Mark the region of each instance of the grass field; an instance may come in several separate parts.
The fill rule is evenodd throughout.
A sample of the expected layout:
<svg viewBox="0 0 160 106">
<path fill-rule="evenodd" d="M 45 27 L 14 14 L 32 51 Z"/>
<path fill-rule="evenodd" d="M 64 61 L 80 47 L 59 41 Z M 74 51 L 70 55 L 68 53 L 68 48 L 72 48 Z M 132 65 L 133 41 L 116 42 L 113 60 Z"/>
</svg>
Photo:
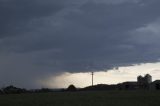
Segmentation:
<svg viewBox="0 0 160 106">
<path fill-rule="evenodd" d="M 20 94 L 0 95 L 0 106 L 160 106 L 160 91 L 100 91 L 96 92 L 65 92 L 49 93 L 21 94 Z"/>
</svg>

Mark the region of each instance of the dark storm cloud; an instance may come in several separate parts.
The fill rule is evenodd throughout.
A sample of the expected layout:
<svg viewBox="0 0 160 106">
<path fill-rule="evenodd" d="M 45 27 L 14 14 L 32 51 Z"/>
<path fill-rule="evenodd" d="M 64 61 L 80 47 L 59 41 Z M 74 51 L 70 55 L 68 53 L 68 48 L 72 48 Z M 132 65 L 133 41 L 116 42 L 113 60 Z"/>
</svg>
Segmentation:
<svg viewBox="0 0 160 106">
<path fill-rule="evenodd" d="M 48 1 L 40 0 L 1 0 L 0 3 L 0 30 L 0 55 L 1 59 L 0 64 L 1 69 L 0 79 L 2 83 L 11 82 L 19 82 L 17 85 L 25 86 L 30 85 L 31 81 L 36 81 L 42 78 L 56 73 L 68 71 L 69 72 L 80 72 L 106 70 L 114 67 L 128 65 L 150 62 L 156 62 L 159 58 L 160 51 L 158 48 L 160 44 L 158 41 L 160 37 L 156 36 L 160 33 L 153 30 L 153 28 L 158 30 L 160 24 L 159 20 L 160 16 L 159 12 L 160 6 L 159 8 L 160 1 L 156 0 L 109 0 L 60 0 L 46 0 Z M 149 35 L 145 35 L 148 30 Z M 18 81 L 23 78 L 25 80 Z M 26 81 L 26 85 L 22 83 Z M 145 41 L 145 43 L 141 42 Z"/>
<path fill-rule="evenodd" d="M 50 0 L 44 2 L 43 0 L 5 0 L 1 0 L 0 3 L 0 13 L 1 17 L 0 18 L 1 22 L 0 26 L 1 30 L 0 32 L 1 36 L 0 37 L 12 36 L 18 34 L 16 33 L 21 33 L 26 32 L 33 29 L 29 28 L 31 27 L 26 26 L 27 23 L 31 20 L 44 17 L 49 15 L 54 14 L 60 10 L 63 9 L 63 4 L 61 4 L 58 2 L 54 2 L 54 3 Z M 25 29 L 24 27 L 25 26 Z"/>
</svg>

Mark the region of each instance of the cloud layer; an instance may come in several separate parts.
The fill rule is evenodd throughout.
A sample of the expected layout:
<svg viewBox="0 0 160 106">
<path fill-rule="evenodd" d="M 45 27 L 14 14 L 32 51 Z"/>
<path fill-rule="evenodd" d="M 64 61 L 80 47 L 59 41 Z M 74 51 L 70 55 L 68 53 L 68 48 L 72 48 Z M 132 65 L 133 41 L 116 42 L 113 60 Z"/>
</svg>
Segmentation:
<svg viewBox="0 0 160 106">
<path fill-rule="evenodd" d="M 115 67 L 143 63 L 154 62 L 158 61 L 160 56 L 159 44 L 160 36 L 159 38 L 160 20 L 159 8 L 160 0 L 66 0 L 46 0 L 48 1 L 40 0 L 0 0 L 0 41 L 0 82 L 5 83 L 15 83 L 21 86 L 32 86 L 31 83 L 39 79 L 55 74 L 63 72 L 82 72 L 106 70 Z"/>
</svg>

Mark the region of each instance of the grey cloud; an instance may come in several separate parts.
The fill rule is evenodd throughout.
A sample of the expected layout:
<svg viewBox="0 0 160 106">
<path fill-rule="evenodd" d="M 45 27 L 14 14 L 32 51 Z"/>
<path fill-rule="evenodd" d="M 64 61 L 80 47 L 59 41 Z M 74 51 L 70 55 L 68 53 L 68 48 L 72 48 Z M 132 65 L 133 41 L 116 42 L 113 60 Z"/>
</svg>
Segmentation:
<svg viewBox="0 0 160 106">
<path fill-rule="evenodd" d="M 142 0 L 132 3 L 125 0 L 120 3 L 109 3 L 87 0 L 71 0 L 67 1 L 49 0 L 48 1 L 36 0 L 29 1 L 17 0 L 12 1 L 8 0 L 7 2 L 0 3 L 0 13 L 4 16 L 0 18 L 1 25 L 0 36 L 1 36 L 0 43 L 0 48 L 2 60 L 0 61 L 2 65 L 0 69 L 3 77 L 9 75 L 6 78 L 16 79 L 16 83 L 22 77 L 15 78 L 17 74 L 20 76 L 28 75 L 25 81 L 29 81 L 39 79 L 50 75 L 67 71 L 70 72 L 81 72 L 105 70 L 115 67 L 150 62 L 155 62 L 159 57 L 159 48 L 158 50 L 159 43 L 149 44 L 150 39 L 156 40 L 160 39 L 158 36 L 149 36 L 149 40 L 145 36 L 145 31 L 148 30 L 145 26 L 156 22 L 160 18 L 159 9 L 160 0 Z M 142 39 L 148 40 L 147 44 L 140 43 Z M 16 74 L 9 74 L 12 70 Z M 158 25 L 151 25 L 158 28 L 159 22 Z M 144 28 L 146 30 L 137 30 Z M 7 66 L 11 66 L 10 70 Z M 1 81 L 4 79 L 2 76 Z M 22 81 L 19 85 L 21 85 Z"/>
<path fill-rule="evenodd" d="M 49 0 L 45 2 L 42 0 L 9 0 L 7 1 L 0 1 L 0 16 L 1 14 L 0 21 L 0 29 L 1 27 L 0 35 L 1 35 L 0 37 L 13 36 L 18 34 L 16 33 L 21 33 L 26 32 L 32 30 L 31 28 L 27 26 L 27 22 L 28 23 L 32 20 L 37 19 L 48 16 L 54 14 L 64 8 L 64 5 L 59 3 L 60 2 L 53 2 L 50 0 Z"/>
<path fill-rule="evenodd" d="M 97 3 L 105 3 L 112 4 L 116 4 L 127 3 L 125 2 L 130 3 L 138 3 L 142 1 L 143 0 L 93 0 Z"/>
</svg>

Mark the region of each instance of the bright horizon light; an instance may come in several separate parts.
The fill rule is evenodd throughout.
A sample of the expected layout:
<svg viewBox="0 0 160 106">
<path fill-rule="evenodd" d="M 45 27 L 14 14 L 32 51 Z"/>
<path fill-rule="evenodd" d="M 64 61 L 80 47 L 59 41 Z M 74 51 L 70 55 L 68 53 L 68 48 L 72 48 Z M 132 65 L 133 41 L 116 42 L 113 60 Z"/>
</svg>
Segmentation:
<svg viewBox="0 0 160 106">
<path fill-rule="evenodd" d="M 98 72 L 94 72 L 94 85 L 99 84 L 115 84 L 127 81 L 137 81 L 137 76 L 141 75 L 150 74 L 152 77 L 153 81 L 156 80 L 160 79 L 160 62 L 156 63 L 148 63 L 139 65 L 124 67 L 119 67 L 118 69 L 114 70 L 109 70 L 105 72 L 103 71 Z M 90 86 L 91 84 L 91 73 L 88 72 L 84 73 L 71 73 L 65 72 L 67 73 L 64 73 L 55 77 L 53 77 L 46 79 L 38 81 L 43 87 L 56 88 L 65 88 L 69 86 L 70 84 L 74 84 L 77 87 L 83 87 Z"/>
</svg>

